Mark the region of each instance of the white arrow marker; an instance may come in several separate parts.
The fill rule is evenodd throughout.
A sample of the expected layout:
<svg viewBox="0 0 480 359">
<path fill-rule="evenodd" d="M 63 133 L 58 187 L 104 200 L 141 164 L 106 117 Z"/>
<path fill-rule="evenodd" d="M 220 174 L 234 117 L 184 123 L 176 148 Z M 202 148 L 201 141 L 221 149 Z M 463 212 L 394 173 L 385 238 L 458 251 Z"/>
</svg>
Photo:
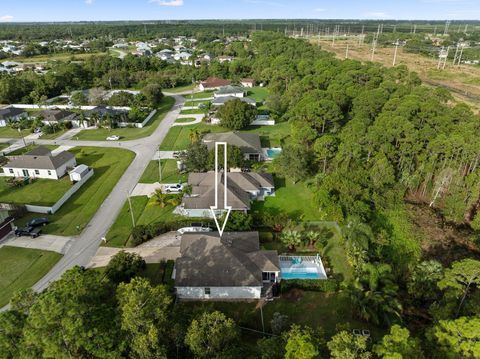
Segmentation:
<svg viewBox="0 0 480 359">
<path fill-rule="evenodd" d="M 227 193 L 228 189 L 227 184 L 227 142 L 215 142 L 215 205 L 210 207 L 214 220 L 220 235 L 220 237 L 222 236 L 232 208 L 227 205 Z M 220 225 L 215 212 L 218 208 L 218 191 L 219 183 L 218 176 L 219 178 L 218 157 L 218 150 L 220 145 L 224 145 L 224 167 L 223 165 L 224 173 L 224 209 L 227 210 L 225 220 L 221 227 Z"/>
</svg>

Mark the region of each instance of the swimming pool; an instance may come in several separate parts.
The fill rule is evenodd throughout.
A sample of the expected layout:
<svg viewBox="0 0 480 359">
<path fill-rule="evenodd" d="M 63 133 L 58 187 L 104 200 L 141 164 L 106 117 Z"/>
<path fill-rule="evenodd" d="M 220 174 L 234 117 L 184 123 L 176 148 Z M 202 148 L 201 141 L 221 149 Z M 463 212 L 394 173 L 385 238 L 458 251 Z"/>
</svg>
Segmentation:
<svg viewBox="0 0 480 359">
<path fill-rule="evenodd" d="M 283 272 L 282 270 L 281 274 L 281 278 L 285 280 L 294 279 L 322 279 L 321 275 L 317 272 Z"/>
<path fill-rule="evenodd" d="M 268 148 L 266 151 L 267 156 L 272 159 L 278 157 L 282 151 L 282 149 L 280 148 Z"/>
<path fill-rule="evenodd" d="M 281 277 L 282 280 L 297 279 L 327 279 L 327 276 L 321 260 L 320 256 L 285 256 L 283 255 L 279 257 Z"/>
</svg>

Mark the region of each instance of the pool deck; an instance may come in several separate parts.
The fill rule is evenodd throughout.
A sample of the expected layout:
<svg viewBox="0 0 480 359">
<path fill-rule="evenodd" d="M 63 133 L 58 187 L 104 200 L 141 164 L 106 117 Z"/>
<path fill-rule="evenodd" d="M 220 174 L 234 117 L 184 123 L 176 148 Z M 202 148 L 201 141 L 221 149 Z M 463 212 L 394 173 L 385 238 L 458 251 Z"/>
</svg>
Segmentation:
<svg viewBox="0 0 480 359">
<path fill-rule="evenodd" d="M 290 279 L 328 279 L 320 256 L 279 256 L 280 267 L 281 271 L 282 278 L 287 280 Z M 299 261 L 298 264 L 294 262 Z"/>
</svg>

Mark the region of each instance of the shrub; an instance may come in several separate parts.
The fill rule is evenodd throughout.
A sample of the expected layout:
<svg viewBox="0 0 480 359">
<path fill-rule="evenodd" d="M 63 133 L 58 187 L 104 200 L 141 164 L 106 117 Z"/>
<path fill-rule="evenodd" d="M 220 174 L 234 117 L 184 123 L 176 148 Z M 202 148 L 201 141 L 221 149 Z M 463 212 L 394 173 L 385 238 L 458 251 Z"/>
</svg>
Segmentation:
<svg viewBox="0 0 480 359">
<path fill-rule="evenodd" d="M 124 251 L 121 251 L 114 256 L 113 256 L 105 270 L 105 274 L 107 278 L 114 283 L 128 282 L 134 277 L 142 270 L 145 269 L 146 265 L 145 261 L 137 254 L 133 253 L 128 253 Z"/>
<path fill-rule="evenodd" d="M 307 291 L 322 292 L 334 292 L 338 289 L 339 283 L 334 279 L 321 280 L 313 279 L 292 279 L 290 280 L 285 280 L 281 281 L 281 291 L 285 292 L 293 288 L 303 289 Z"/>
</svg>

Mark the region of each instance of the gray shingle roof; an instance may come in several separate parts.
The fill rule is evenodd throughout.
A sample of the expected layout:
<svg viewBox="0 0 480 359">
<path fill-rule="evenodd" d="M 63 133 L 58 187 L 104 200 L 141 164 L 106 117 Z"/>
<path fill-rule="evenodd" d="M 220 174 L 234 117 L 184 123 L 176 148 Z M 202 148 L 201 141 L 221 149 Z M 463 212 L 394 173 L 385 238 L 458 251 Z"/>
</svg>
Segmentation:
<svg viewBox="0 0 480 359">
<path fill-rule="evenodd" d="M 77 114 L 73 112 L 55 109 L 50 109 L 52 110 L 46 110 L 42 111 L 37 114 L 36 113 L 36 117 L 42 117 L 44 121 L 50 122 L 54 122 L 69 121 L 74 120 L 77 116 Z"/>
<path fill-rule="evenodd" d="M 182 236 L 180 252 L 182 256 L 176 260 L 175 286 L 180 287 L 229 287 L 252 286 L 262 286 L 262 271 L 280 271 L 277 251 L 264 251 L 259 249 L 259 241 L 258 232 L 236 232 L 224 233 L 221 239 L 215 231 L 214 233 L 189 233 Z"/>
<path fill-rule="evenodd" d="M 217 106 L 223 105 L 224 104 L 229 101 L 238 100 L 239 100 L 248 104 L 254 106 L 256 105 L 256 101 L 250 98 L 246 97 L 239 98 L 234 96 L 226 96 L 222 97 L 218 97 L 212 100 L 212 105 Z"/>
<path fill-rule="evenodd" d="M 215 142 L 226 142 L 231 145 L 241 148 L 239 149 L 244 153 L 262 153 L 261 143 L 259 135 L 254 133 L 234 132 L 228 132 L 226 133 L 213 133 L 207 134 L 203 137 L 202 141 L 208 148 L 210 150 L 215 147 Z"/>
<path fill-rule="evenodd" d="M 71 152 L 65 151 L 61 152 L 55 156 L 52 156 L 50 150 L 43 147 L 40 147 L 24 155 L 19 156 L 9 161 L 4 167 L 10 168 L 31 169 L 40 169 L 55 170 L 63 165 L 75 157 Z"/>
<path fill-rule="evenodd" d="M 17 108 L 3 108 L 5 109 L 0 109 L 0 118 L 1 120 L 8 119 L 12 117 L 15 117 L 22 114 L 26 114 L 25 110 Z"/>
<path fill-rule="evenodd" d="M 214 94 L 219 95 L 226 95 L 231 94 L 244 93 L 244 88 L 243 88 L 236 86 L 223 86 Z"/>
</svg>

